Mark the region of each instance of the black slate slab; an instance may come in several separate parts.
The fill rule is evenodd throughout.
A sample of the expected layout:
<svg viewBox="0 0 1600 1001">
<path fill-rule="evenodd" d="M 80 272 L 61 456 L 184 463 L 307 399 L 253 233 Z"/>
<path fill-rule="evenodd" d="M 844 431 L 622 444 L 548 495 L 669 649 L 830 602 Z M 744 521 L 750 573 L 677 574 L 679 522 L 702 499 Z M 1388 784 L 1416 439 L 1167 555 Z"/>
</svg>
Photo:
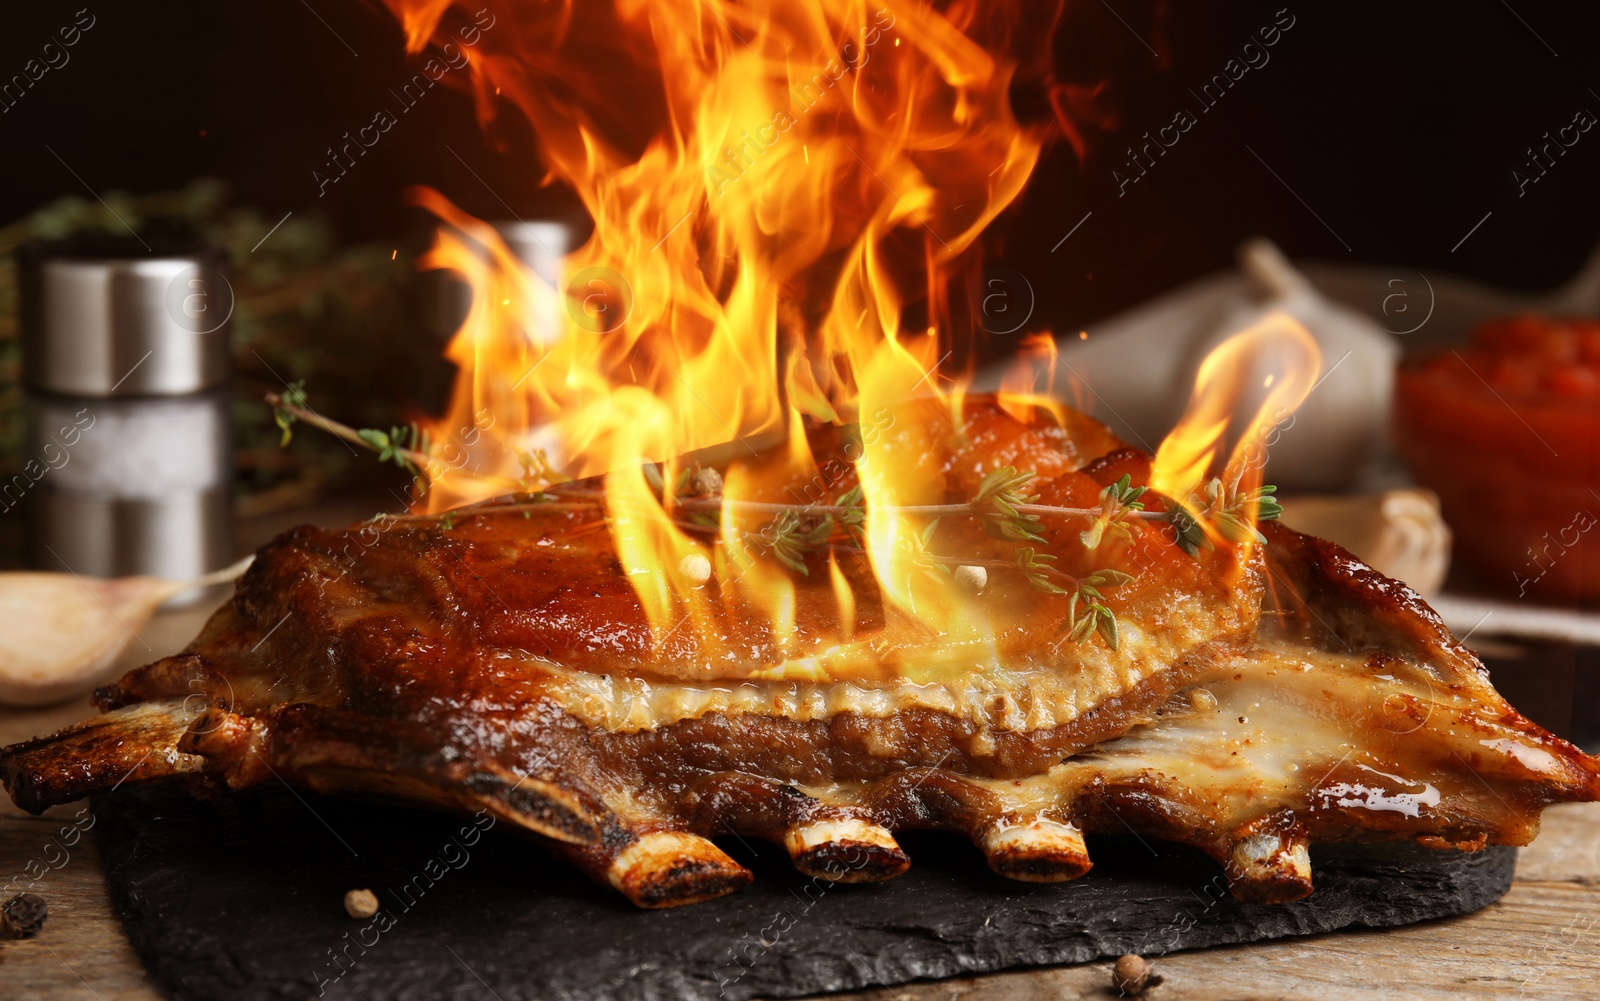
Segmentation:
<svg viewBox="0 0 1600 1001">
<path fill-rule="evenodd" d="M 1217 865 L 1190 850 L 1133 839 L 1090 840 L 1097 866 L 1084 880 L 1053 886 L 1026 886 L 991 875 L 970 843 L 945 835 L 906 836 L 914 868 L 899 880 L 872 886 L 832 886 L 798 877 L 780 851 L 728 841 L 729 852 L 757 871 L 757 884 L 728 898 L 670 911 L 641 912 L 504 828 L 478 833 L 469 819 L 320 797 L 275 786 L 205 803 L 170 789 L 125 789 L 96 803 L 97 827 L 113 901 L 145 966 L 170 997 L 184 999 L 360 998 L 399 1001 L 446 999 L 573 1001 L 786 997 L 1029 966 L 1080 962 L 1135 951 L 1147 954 L 1359 927 L 1400 925 L 1482 908 L 1509 889 L 1516 851 L 1502 848 L 1467 856 L 1403 846 L 1331 849 L 1313 854 L 1317 892 L 1306 901 L 1271 907 L 1240 904 L 1227 897 Z M 346 889 L 375 890 L 383 910 L 367 922 L 349 918 L 341 906 Z"/>
</svg>

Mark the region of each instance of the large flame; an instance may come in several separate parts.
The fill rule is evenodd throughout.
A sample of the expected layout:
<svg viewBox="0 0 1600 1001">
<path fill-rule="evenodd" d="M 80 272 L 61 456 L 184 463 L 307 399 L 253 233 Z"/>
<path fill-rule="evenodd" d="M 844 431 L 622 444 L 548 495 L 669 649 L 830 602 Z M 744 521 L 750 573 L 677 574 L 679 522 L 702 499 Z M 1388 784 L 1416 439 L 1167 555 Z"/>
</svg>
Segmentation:
<svg viewBox="0 0 1600 1001">
<path fill-rule="evenodd" d="M 485 114 L 507 100 L 533 124 L 551 176 L 575 190 L 596 222 L 593 237 L 567 259 L 574 287 L 556 290 L 518 278 L 494 236 L 430 191 L 417 198 L 442 218 L 495 250 L 488 265 L 447 237 L 424 264 L 463 271 L 481 294 L 449 353 L 462 367 L 452 412 L 433 429 L 446 436 L 484 408 L 502 418 L 502 434 L 524 434 L 574 476 L 603 472 L 712 444 L 784 431 L 793 412 L 829 422 L 860 409 L 864 395 L 938 389 L 923 378 L 938 357 L 938 333 L 954 329 L 948 290 L 975 261 L 973 242 L 991 219 L 1017 196 L 1039 157 L 1042 137 L 1017 125 L 1007 97 L 1016 60 L 1005 56 L 1020 19 L 1010 5 L 968 0 L 940 9 L 901 3 L 686 0 L 619 0 L 613 5 L 497 5 L 468 55 Z M 448 2 L 389 0 L 415 49 L 450 32 Z M 553 294 L 568 299 L 564 337 L 524 330 L 516 318 L 551 315 L 527 302 Z M 436 510 L 497 489 L 482 478 L 434 491 L 429 503 Z M 908 302 L 928 319 L 915 330 L 900 329 Z M 509 478 L 517 468 L 509 453 L 496 458 Z M 869 368 L 883 381 L 871 390 L 861 383 Z"/>
<path fill-rule="evenodd" d="M 942 633 L 983 637 L 957 595 L 918 572 L 919 540 L 930 519 L 894 509 L 944 501 L 944 478 L 917 443 L 959 412 L 962 392 L 942 385 L 938 363 L 972 330 L 980 232 L 1018 196 L 1040 157 L 1045 135 L 1016 121 L 1009 98 L 1020 72 L 1048 85 L 1049 49 L 1060 1 L 956 0 L 935 5 L 894 0 L 613 0 L 609 3 L 383 0 L 400 19 L 412 52 L 446 42 L 464 53 L 483 124 L 502 128 L 508 107 L 535 132 L 547 179 L 575 191 L 595 223 L 592 238 L 567 256 L 559 288 L 522 266 L 491 228 L 427 189 L 413 196 L 446 224 L 423 266 L 455 270 L 474 287 L 474 306 L 447 351 L 460 370 L 451 406 L 428 430 L 471 463 L 434 463 L 418 504 L 436 512 L 514 490 L 538 490 L 557 476 L 604 476 L 604 502 L 620 563 L 633 583 L 660 646 L 684 628 L 714 652 L 735 610 L 755 609 L 782 647 L 795 632 L 795 582 L 775 562 L 753 558 L 737 505 L 773 501 L 780 486 L 818 474 L 803 432 L 806 422 L 842 424 L 880 413 L 903 418 L 894 435 L 866 436 L 856 468 L 865 500 L 864 547 L 886 603 Z M 671 485 L 695 470 L 677 457 L 714 447 L 727 470 L 718 532 L 689 531 Z M 1006 383 L 1005 408 L 1029 419 L 1052 408 L 1053 341 L 1041 334 L 1023 340 L 1032 375 Z M 1176 489 L 1213 456 L 1189 446 L 1157 461 L 1162 482 Z M 852 659 L 798 651 L 788 676 L 823 675 Z M 831 559 L 828 579 L 844 619 L 852 619 L 857 595 Z M 1194 434 L 1220 436 L 1209 414 L 1185 421 Z M 721 587 L 701 587 L 708 564 Z"/>
<path fill-rule="evenodd" d="M 640 471 L 641 464 L 732 441 L 731 457 L 751 460 L 729 473 L 723 496 L 734 501 L 761 497 L 767 484 L 807 466 L 801 421 L 842 422 L 922 395 L 955 407 L 933 374 L 944 347 L 971 326 L 954 300 L 977 264 L 975 241 L 989 222 L 1018 195 L 1040 156 L 1043 135 L 1017 124 L 1008 97 L 1017 65 L 1047 51 L 1050 31 L 1026 32 L 1017 5 L 977 0 L 932 6 L 899 2 L 756 0 L 621 0 L 608 4 L 491 4 L 471 20 L 441 0 L 385 0 L 400 18 L 412 50 L 460 35 L 485 121 L 508 102 L 532 125 L 550 177 L 575 190 L 595 222 L 593 238 L 566 258 L 567 287 L 553 289 L 520 267 L 490 229 L 426 189 L 414 197 L 450 226 L 423 263 L 460 272 L 476 290 L 475 305 L 448 350 L 461 370 L 450 411 L 429 428 L 436 440 L 452 440 L 493 414 L 493 432 L 476 439 L 473 476 L 435 467 L 424 502 L 433 512 L 506 491 L 553 467 L 573 477 L 607 473 L 606 502 L 623 562 L 659 634 L 712 614 L 706 598 L 672 572 L 687 556 L 737 552 L 729 523 L 717 553 L 681 527 Z M 859 463 L 868 510 L 940 499 L 941 481 L 875 444 Z M 891 598 L 911 608 L 917 598 L 899 585 L 920 521 L 869 513 L 866 545 Z M 792 628 L 792 585 L 783 574 L 752 560 L 737 577 L 780 634 Z M 754 463 L 757 451 L 788 437 L 788 463 Z M 525 330 L 526 317 L 562 317 L 561 332 Z"/>
</svg>

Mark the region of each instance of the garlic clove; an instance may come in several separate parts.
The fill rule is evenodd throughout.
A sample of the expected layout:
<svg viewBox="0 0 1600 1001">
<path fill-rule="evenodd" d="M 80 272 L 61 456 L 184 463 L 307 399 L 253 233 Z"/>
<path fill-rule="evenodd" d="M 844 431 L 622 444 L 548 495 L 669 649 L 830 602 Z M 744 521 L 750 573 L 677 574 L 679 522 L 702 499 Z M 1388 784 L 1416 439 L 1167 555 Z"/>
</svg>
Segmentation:
<svg viewBox="0 0 1600 1001">
<path fill-rule="evenodd" d="M 0 572 L 0 705 L 35 706 L 60 702 L 95 687 L 135 639 L 164 601 L 186 591 L 234 580 L 249 566 L 252 557 L 192 581 L 174 581 L 145 576 L 104 579 L 68 573 L 36 572 Z"/>
</svg>

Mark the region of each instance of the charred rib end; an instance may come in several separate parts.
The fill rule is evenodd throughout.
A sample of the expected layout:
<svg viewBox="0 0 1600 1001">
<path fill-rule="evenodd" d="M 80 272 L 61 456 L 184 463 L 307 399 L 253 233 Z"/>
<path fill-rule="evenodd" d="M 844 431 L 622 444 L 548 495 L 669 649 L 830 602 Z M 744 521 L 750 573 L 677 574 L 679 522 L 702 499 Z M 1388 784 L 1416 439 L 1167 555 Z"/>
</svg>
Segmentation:
<svg viewBox="0 0 1600 1001">
<path fill-rule="evenodd" d="M 789 829 L 784 835 L 784 843 L 797 870 L 808 876 L 841 883 L 877 882 L 900 876 L 910 867 L 910 860 L 889 831 L 881 826 L 856 817 L 843 817 L 809 822 Z"/>
<path fill-rule="evenodd" d="M 752 881 L 752 874 L 730 858 L 706 838 L 684 832 L 660 831 L 643 835 L 614 859 L 606 872 L 607 881 L 637 906 L 647 908 L 674 907 L 720 897 L 743 887 Z"/>
<path fill-rule="evenodd" d="M 201 771 L 199 757 L 177 752 L 177 743 L 192 717 L 180 700 L 136 704 L 77 724 L 52 735 L 0 749 L 0 776 L 16 805 L 36 815 L 46 808 L 129 782 Z"/>
<path fill-rule="evenodd" d="M 1308 897 L 1313 891 L 1308 843 L 1300 833 L 1270 823 L 1249 825 L 1241 831 L 1229 850 L 1226 867 L 1231 893 L 1236 899 L 1251 903 L 1284 903 Z"/>
</svg>

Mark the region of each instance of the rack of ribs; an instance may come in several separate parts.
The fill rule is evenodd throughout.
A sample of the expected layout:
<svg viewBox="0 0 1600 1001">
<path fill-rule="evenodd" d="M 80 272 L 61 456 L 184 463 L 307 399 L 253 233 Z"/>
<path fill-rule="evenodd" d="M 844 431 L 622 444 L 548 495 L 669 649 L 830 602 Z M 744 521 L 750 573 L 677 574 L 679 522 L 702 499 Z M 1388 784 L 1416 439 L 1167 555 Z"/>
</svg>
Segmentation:
<svg viewBox="0 0 1600 1001">
<path fill-rule="evenodd" d="M 781 843 L 804 874 L 848 882 L 891 879 L 911 864 L 894 833 L 939 828 L 969 836 L 998 874 L 1029 882 L 1071 880 L 1091 868 L 1085 832 L 1150 836 L 1195 846 L 1221 863 L 1236 897 L 1264 903 L 1297 899 L 1312 892 L 1311 843 L 1410 839 L 1449 851 L 1530 842 L 1545 804 L 1597 798 L 1600 763 L 1516 713 L 1418 595 L 1328 543 L 1264 522 L 1267 544 L 1184 552 L 1157 521 L 1137 521 L 1115 546 L 1134 579 L 1106 596 L 1121 626 L 1117 644 L 1066 641 L 1067 601 L 997 571 L 972 605 L 990 623 L 985 643 L 956 642 L 884 599 L 867 558 L 843 545 L 807 554 L 810 573 L 794 575 L 793 629 L 784 634 L 742 603 L 740 583 L 716 573 L 702 585 L 716 598 L 714 628 L 654 631 L 619 557 L 594 480 L 433 516 L 393 517 L 333 531 L 301 526 L 264 546 L 233 596 L 185 651 L 132 671 L 94 696 L 102 716 L 0 751 L 0 769 L 13 800 L 32 812 L 129 781 L 178 781 L 205 795 L 271 781 L 491 815 L 529 834 L 643 908 L 687 904 L 733 891 L 753 878 L 711 839 L 746 835 Z M 954 432 L 920 438 L 955 499 L 1003 464 L 1034 471 L 1042 504 L 1091 505 L 1109 483 L 1147 483 L 1151 461 L 1081 414 L 1050 426 L 1025 426 L 990 399 L 969 398 Z M 809 433 L 818 466 L 843 471 L 834 491 L 854 483 L 844 433 L 825 426 Z M 1004 559 L 1005 544 L 951 518 L 941 541 Z"/>
</svg>

